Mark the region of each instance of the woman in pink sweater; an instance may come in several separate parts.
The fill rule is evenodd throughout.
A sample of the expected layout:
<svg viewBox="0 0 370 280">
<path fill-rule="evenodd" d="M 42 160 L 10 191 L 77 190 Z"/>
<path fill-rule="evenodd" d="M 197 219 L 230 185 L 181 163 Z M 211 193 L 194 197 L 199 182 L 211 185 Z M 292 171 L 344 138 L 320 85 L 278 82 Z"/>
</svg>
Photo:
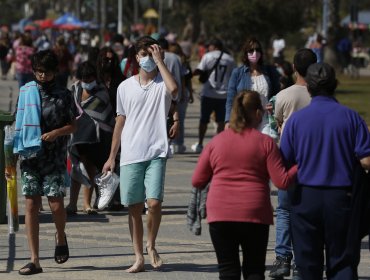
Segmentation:
<svg viewBox="0 0 370 280">
<path fill-rule="evenodd" d="M 269 178 L 279 188 L 286 189 L 295 179 L 297 171 L 297 165 L 287 170 L 283 163 L 278 147 L 270 137 L 261 133 L 257 129 L 262 119 L 264 112 L 258 93 L 253 91 L 241 91 L 234 100 L 229 129 L 215 136 L 202 152 L 192 178 L 193 187 L 203 188 L 211 181 L 206 204 L 210 234 L 216 253 L 220 275 L 220 279 L 240 279 L 242 270 L 244 279 L 264 279 L 266 254 L 270 224 L 273 224 L 273 216 L 270 198 Z M 240 266 L 239 253 L 239 246 L 242 246 L 243 258 L 242 267 Z"/>
</svg>

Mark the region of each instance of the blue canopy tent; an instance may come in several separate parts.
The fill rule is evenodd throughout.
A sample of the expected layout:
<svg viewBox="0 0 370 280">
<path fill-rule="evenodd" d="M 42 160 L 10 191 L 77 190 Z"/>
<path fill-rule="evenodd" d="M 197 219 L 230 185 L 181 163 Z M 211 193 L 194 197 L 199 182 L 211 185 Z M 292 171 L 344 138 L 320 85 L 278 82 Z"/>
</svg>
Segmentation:
<svg viewBox="0 0 370 280">
<path fill-rule="evenodd" d="M 358 19 L 357 23 L 355 23 L 351 22 L 350 15 L 348 15 L 341 21 L 341 25 L 343 26 L 347 26 L 352 29 L 370 29 L 370 10 L 363 10 L 358 12 Z"/>
<path fill-rule="evenodd" d="M 71 14 L 70 13 L 66 13 L 54 21 L 54 25 L 61 27 L 65 26 L 79 28 L 85 27 L 85 24 L 82 22 L 77 18 Z"/>
</svg>

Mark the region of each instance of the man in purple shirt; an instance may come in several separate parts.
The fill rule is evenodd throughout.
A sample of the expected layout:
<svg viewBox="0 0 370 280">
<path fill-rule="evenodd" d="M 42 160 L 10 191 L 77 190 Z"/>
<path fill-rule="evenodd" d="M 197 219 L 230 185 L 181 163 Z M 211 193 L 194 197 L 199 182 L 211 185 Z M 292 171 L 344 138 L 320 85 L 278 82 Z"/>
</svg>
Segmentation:
<svg viewBox="0 0 370 280">
<path fill-rule="evenodd" d="M 292 115 L 287 122 L 281 141 L 281 151 L 288 164 L 298 164 L 298 184 L 291 196 L 292 209 L 291 218 L 293 241 L 293 247 L 297 266 L 304 280 L 314 280 L 323 279 L 324 257 L 324 247 L 327 279 L 335 280 L 344 279 L 348 280 L 357 279 L 357 264 L 343 258 L 346 247 L 346 240 L 350 216 L 351 190 L 355 166 L 359 162 L 365 169 L 370 170 L 370 135 L 367 126 L 358 113 L 338 103 L 334 97 L 337 82 L 334 69 L 326 63 L 315 63 L 308 68 L 306 77 L 307 87 L 312 97 L 311 104 Z"/>
</svg>

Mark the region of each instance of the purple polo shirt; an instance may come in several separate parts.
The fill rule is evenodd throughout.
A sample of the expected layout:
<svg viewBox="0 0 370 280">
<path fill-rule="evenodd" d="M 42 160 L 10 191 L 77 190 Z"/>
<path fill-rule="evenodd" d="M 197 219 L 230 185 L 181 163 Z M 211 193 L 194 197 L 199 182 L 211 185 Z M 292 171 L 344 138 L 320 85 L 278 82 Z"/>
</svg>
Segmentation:
<svg viewBox="0 0 370 280">
<path fill-rule="evenodd" d="M 358 113 L 338 103 L 333 97 L 317 96 L 312 99 L 310 105 L 292 114 L 287 122 L 281 139 L 280 148 L 283 155 L 288 164 L 298 163 L 298 173 L 297 178 L 299 184 L 311 186 L 352 186 L 353 170 L 356 161 L 370 155 L 370 135 L 366 124 Z"/>
</svg>

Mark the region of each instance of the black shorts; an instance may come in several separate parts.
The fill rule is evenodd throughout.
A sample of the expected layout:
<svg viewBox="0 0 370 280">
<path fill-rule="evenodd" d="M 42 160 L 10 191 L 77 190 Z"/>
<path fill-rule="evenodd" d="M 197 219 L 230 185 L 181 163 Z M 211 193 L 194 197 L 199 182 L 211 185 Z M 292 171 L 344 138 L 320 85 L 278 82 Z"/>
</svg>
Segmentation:
<svg viewBox="0 0 370 280">
<path fill-rule="evenodd" d="M 210 120 L 210 116 L 214 110 L 216 117 L 216 122 L 218 123 L 222 122 L 222 124 L 225 120 L 225 111 L 226 99 L 221 99 L 205 97 L 203 96 L 201 99 L 201 113 L 200 122 L 205 124 L 209 123 Z"/>
</svg>

